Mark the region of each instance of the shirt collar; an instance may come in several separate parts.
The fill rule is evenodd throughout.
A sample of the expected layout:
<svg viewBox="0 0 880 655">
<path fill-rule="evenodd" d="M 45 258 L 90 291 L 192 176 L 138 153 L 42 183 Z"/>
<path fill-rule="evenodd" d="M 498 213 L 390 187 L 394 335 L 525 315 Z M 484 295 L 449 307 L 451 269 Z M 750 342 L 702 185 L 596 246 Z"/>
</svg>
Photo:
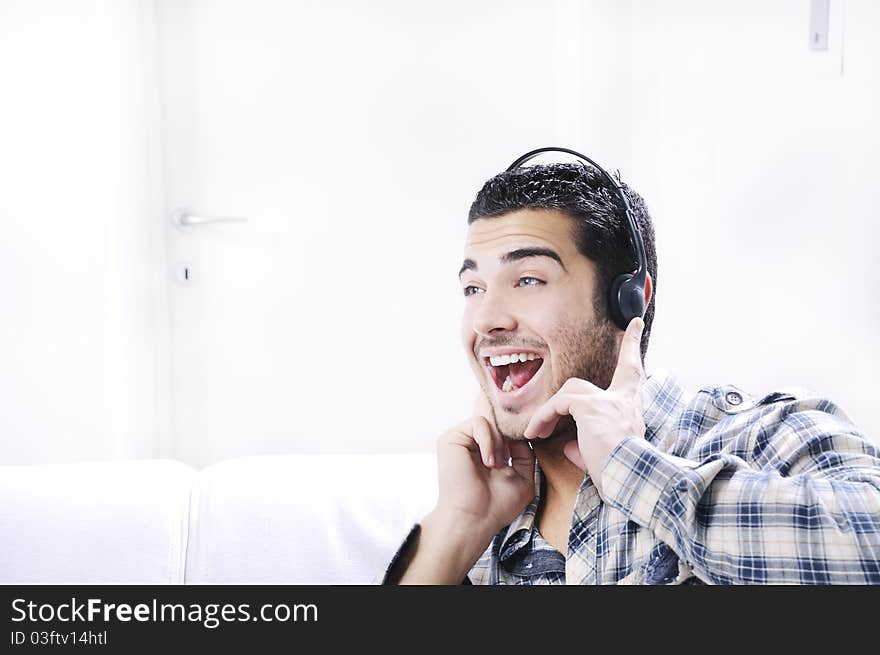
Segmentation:
<svg viewBox="0 0 880 655">
<path fill-rule="evenodd" d="M 498 558 L 502 561 L 507 559 L 528 543 L 531 539 L 537 512 L 540 503 L 543 480 L 543 474 L 536 458 L 534 470 L 534 484 L 535 494 L 532 501 L 508 527 L 502 540 Z"/>
<path fill-rule="evenodd" d="M 658 370 L 648 376 L 644 388 L 644 419 L 646 427 L 645 438 L 648 442 L 656 443 L 662 440 L 674 423 L 677 410 L 681 405 L 685 392 L 673 375 L 663 370 Z M 508 527 L 503 538 L 498 552 L 500 561 L 505 561 L 530 542 L 532 538 L 537 511 L 540 504 L 543 481 L 543 473 L 536 459 L 534 473 L 535 494 L 532 501 Z"/>
</svg>

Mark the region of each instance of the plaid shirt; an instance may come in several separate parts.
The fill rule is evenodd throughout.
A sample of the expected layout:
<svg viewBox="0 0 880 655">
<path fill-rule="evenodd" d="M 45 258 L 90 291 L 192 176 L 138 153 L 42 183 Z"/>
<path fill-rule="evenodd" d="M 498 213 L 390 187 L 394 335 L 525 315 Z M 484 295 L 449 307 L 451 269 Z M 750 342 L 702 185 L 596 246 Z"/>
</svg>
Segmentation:
<svg viewBox="0 0 880 655">
<path fill-rule="evenodd" d="M 735 387 L 703 387 L 695 394 L 687 394 L 670 375 L 655 372 L 645 384 L 645 437 L 626 437 L 609 456 L 602 471 L 604 503 L 586 475 L 575 501 L 566 558 L 543 539 L 535 526 L 535 514 L 540 502 L 543 473 L 536 462 L 534 499 L 513 523 L 499 532 L 463 582 L 477 584 L 730 584 L 734 583 L 799 584 L 880 583 L 880 449 L 865 438 L 837 405 L 805 390 L 781 390 L 756 399 Z M 418 529 L 416 525 L 387 570 L 386 578 Z"/>
</svg>

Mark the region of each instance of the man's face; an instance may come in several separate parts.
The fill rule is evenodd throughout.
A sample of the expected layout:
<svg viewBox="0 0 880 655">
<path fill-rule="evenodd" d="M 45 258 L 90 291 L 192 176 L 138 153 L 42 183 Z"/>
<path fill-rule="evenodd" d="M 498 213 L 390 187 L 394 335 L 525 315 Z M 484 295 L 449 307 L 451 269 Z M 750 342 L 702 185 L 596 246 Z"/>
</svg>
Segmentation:
<svg viewBox="0 0 880 655">
<path fill-rule="evenodd" d="M 596 289 L 595 265 L 577 250 L 574 240 L 574 219 L 558 211 L 525 209 L 495 217 L 478 219 L 469 226 L 460 281 L 466 299 L 462 323 L 462 340 L 471 365 L 492 406 L 499 431 L 507 438 L 520 439 L 533 413 L 571 377 L 586 379 L 603 388 L 610 384 L 616 362 L 618 343 L 612 322 L 597 317 L 593 305 Z M 559 431 L 571 426 L 570 422 L 560 421 Z"/>
</svg>

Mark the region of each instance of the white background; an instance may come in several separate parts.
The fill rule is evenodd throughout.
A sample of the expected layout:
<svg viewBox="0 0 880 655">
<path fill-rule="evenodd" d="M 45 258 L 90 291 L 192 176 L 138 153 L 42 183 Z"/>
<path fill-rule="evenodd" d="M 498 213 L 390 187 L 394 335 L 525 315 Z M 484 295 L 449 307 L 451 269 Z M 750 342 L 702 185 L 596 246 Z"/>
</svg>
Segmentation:
<svg viewBox="0 0 880 655">
<path fill-rule="evenodd" d="M 880 99 L 880 6 L 871 0 L 832 0 L 829 51 L 808 50 L 808 0 L 692 2 L 457 2 L 435 3 L 134 1 L 0 2 L 0 177 L 3 181 L 3 238 L 0 242 L 0 463 L 172 456 L 198 466 L 237 455 L 291 452 L 406 452 L 431 450 L 438 434 L 468 415 L 475 386 L 459 345 L 460 292 L 457 283 L 468 206 L 482 182 L 529 148 L 552 144 L 575 147 L 622 174 L 645 198 L 656 223 L 659 260 L 657 313 L 646 367 L 671 369 L 690 387 L 731 382 L 758 394 L 783 385 L 809 385 L 837 401 L 878 442 L 880 419 L 873 410 L 880 298 L 875 260 Z M 180 231 L 170 226 L 169 213 L 182 205 L 208 215 L 247 216 L 249 222 Z M 193 285 L 177 284 L 174 269 L 184 262 L 193 268 Z"/>
</svg>

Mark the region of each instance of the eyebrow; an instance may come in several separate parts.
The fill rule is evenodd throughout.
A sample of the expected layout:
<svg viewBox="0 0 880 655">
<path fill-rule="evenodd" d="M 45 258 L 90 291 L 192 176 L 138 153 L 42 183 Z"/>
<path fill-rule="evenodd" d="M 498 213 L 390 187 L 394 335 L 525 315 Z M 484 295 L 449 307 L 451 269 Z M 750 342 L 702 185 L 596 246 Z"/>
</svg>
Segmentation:
<svg viewBox="0 0 880 655">
<path fill-rule="evenodd" d="M 547 257 L 557 262 L 563 270 L 568 272 L 560 256 L 553 250 L 549 248 L 537 247 L 529 247 L 514 250 L 501 255 L 499 259 L 502 264 L 507 264 L 524 259 L 534 257 Z M 465 259 L 459 273 L 459 277 L 467 270 L 478 270 L 477 263 L 471 259 Z"/>
</svg>

